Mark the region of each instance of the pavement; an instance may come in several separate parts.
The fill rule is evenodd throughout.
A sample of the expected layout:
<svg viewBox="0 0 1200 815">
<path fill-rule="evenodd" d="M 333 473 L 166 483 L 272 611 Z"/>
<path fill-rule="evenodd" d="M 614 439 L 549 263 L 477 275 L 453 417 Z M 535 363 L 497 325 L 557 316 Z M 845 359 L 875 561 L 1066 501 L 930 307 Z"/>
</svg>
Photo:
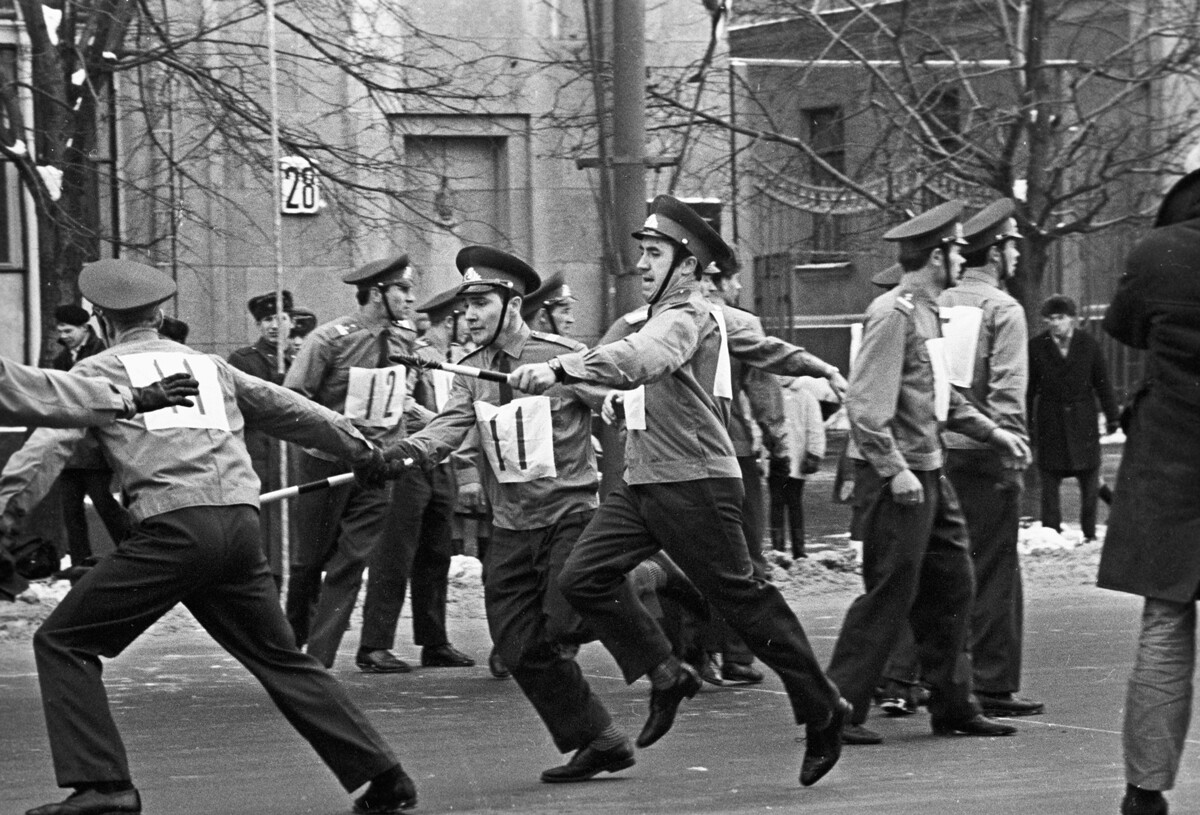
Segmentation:
<svg viewBox="0 0 1200 815">
<path fill-rule="evenodd" d="M 1138 623 L 1139 600 L 1081 585 L 1027 595 L 1026 695 L 1046 701 L 1047 714 L 1015 720 L 1021 731 L 1013 738 L 933 737 L 925 713 L 897 720 L 873 716 L 870 723 L 886 736 L 884 745 L 846 748 L 842 761 L 828 777 L 807 790 L 797 785 L 802 730 L 790 724 L 788 704 L 776 676 L 755 688 L 710 688 L 682 706 L 674 730 L 658 744 L 639 753 L 635 768 L 579 785 L 539 784 L 539 772 L 562 761 L 514 682 L 491 679 L 482 663 L 489 647 L 484 621 L 468 617 L 451 621 L 454 644 L 478 657 L 482 666 L 469 669 L 420 669 L 406 675 L 363 675 L 353 668 L 354 632 L 349 633 L 334 672 L 400 755 L 419 788 L 421 812 L 628 813 L 764 812 L 1010 815 L 1014 813 L 1114 813 L 1123 787 L 1120 742 L 1122 701 Z M 107 685 L 147 813 L 254 815 L 349 812 L 350 799 L 246 672 L 200 631 L 175 630 L 145 637 L 105 667 Z M 0 646 L 0 779 L 0 813 L 15 813 L 62 796 L 54 785 L 29 642 Z M 623 729 L 635 735 L 643 720 L 648 690 L 645 681 L 626 687 L 607 653 L 592 644 L 579 656 L 586 674 Z M 846 593 L 800 601 L 797 608 L 823 661 L 827 659 L 850 596 Z M 1180 787 L 1169 795 L 1173 812 L 1200 811 L 1200 752 L 1193 737 L 1186 752 Z M 417 650 L 400 646 L 400 656 L 412 659 Z"/>
</svg>

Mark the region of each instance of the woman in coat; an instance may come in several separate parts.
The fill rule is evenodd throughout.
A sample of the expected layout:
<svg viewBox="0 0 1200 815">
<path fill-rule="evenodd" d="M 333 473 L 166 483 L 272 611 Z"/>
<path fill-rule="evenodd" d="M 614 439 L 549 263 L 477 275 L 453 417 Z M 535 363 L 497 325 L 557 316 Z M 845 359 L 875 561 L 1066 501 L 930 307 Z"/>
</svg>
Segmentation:
<svg viewBox="0 0 1200 815">
<path fill-rule="evenodd" d="M 1129 681 L 1125 711 L 1124 748 L 1127 788 L 1121 811 L 1125 815 L 1163 815 L 1168 809 L 1161 791 L 1173 788 L 1190 719 L 1195 650 L 1195 602 L 1200 585 L 1200 395 L 1200 173 L 1190 173 L 1170 191 L 1159 212 L 1157 227 L 1133 249 L 1104 323 L 1105 330 L 1124 344 L 1147 351 L 1147 377 L 1126 418 L 1127 438 L 1100 563 L 1099 586 L 1146 597 L 1136 661 Z"/>
</svg>

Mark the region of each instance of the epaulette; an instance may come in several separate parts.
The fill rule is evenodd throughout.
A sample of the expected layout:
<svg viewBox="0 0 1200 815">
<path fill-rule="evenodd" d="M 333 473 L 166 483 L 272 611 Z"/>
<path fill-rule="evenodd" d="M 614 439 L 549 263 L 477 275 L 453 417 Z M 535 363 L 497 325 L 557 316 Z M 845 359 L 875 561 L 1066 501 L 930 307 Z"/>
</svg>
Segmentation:
<svg viewBox="0 0 1200 815">
<path fill-rule="evenodd" d="M 423 348 L 430 347 L 432 344 L 425 338 L 421 337 L 416 339 L 414 344 L 416 348 Z"/>
<path fill-rule="evenodd" d="M 895 302 L 896 309 L 907 313 L 911 313 L 915 309 L 915 305 L 913 301 L 911 292 L 905 292 L 897 295 Z"/>
<path fill-rule="evenodd" d="M 649 306 L 643 306 L 624 315 L 623 318 L 629 325 L 637 325 L 644 322 L 648 319 L 649 311 Z"/>
<path fill-rule="evenodd" d="M 531 331 L 531 336 L 537 339 L 553 344 L 559 345 L 574 351 L 581 350 L 586 346 L 576 341 L 559 335 L 536 331 Z"/>
<path fill-rule="evenodd" d="M 359 327 L 352 323 L 349 324 L 345 323 L 338 323 L 335 327 L 340 336 L 347 336 Z"/>
</svg>

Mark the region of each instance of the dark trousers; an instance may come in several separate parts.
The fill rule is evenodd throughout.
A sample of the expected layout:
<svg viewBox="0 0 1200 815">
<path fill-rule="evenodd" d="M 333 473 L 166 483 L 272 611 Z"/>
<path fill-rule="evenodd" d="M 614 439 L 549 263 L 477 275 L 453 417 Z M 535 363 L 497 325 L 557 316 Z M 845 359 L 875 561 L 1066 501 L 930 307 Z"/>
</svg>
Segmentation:
<svg viewBox="0 0 1200 815">
<path fill-rule="evenodd" d="M 85 496 L 91 497 L 93 505 L 114 544 L 118 544 L 129 532 L 131 521 L 128 513 L 116 500 L 111 492 L 112 470 L 104 469 L 66 468 L 60 475 L 62 514 L 72 566 L 79 566 L 92 555 L 84 503 Z"/>
<path fill-rule="evenodd" d="M 33 642 L 52 754 L 59 786 L 131 779 L 123 744 L 111 715 L 102 679 L 101 657 L 114 658 L 176 604 L 182 602 L 211 636 L 257 678 L 292 726 L 309 742 L 347 790 L 352 790 L 397 763 L 394 754 L 333 678 L 314 659 L 301 653 L 280 608 L 277 590 L 260 546 L 257 513 L 249 506 L 185 508 L 156 516 L 137 525 L 112 555 L 103 559 L 71 590 L 35 634 Z"/>
<path fill-rule="evenodd" d="M 777 589 L 754 571 L 741 526 L 742 486 L 739 478 L 719 478 L 675 483 L 635 485 L 619 484 L 608 494 L 565 563 L 559 582 L 565 596 L 581 613 L 617 661 L 627 682 L 631 683 L 672 656 L 671 644 L 658 623 L 640 602 L 626 574 L 640 562 L 662 548 L 670 556 L 758 658 L 780 675 L 789 696 L 797 723 L 825 723 L 838 699 L 838 691 L 819 667 L 802 626 Z"/>
<path fill-rule="evenodd" d="M 805 552 L 805 528 L 803 498 L 805 480 L 783 476 L 771 476 L 768 481 L 770 493 L 770 523 L 772 543 L 775 550 L 790 551 L 797 558 Z"/>
<path fill-rule="evenodd" d="M 455 496 L 453 477 L 447 463 L 427 472 L 420 468 L 410 468 L 393 482 L 393 497 L 386 531 L 370 562 L 363 611 L 363 625 L 360 644 L 363 650 L 389 650 L 394 646 L 396 630 L 407 588 L 410 583 L 414 644 L 433 648 L 447 643 L 446 620 L 447 584 L 452 555 L 451 528 Z"/>
<path fill-rule="evenodd" d="M 1064 479 L 1073 477 L 1078 481 L 1080 492 L 1080 521 L 1083 537 L 1094 539 L 1096 534 L 1099 482 L 1099 468 L 1085 470 L 1075 471 L 1039 470 L 1041 481 L 1041 519 L 1043 526 L 1061 532 L 1062 516 L 1060 497 L 1060 487 Z"/>
<path fill-rule="evenodd" d="M 969 531 L 976 590 L 971 622 L 970 646 L 973 668 L 973 682 L 976 690 L 991 693 L 1012 693 L 1020 689 L 1023 633 L 1023 589 L 1017 548 L 1019 535 L 1020 489 L 997 489 L 997 484 L 1005 484 L 1002 458 L 992 450 L 949 450 L 946 472 L 960 501 Z"/>
<path fill-rule="evenodd" d="M 307 644 L 308 651 L 327 667 L 332 666 L 355 605 L 365 569 L 377 545 L 383 540 L 392 496 L 391 486 L 367 489 L 353 483 L 330 489 L 317 491 L 298 497 L 296 546 L 291 556 L 291 575 L 286 613 L 299 644 Z M 345 465 L 317 458 L 302 452 L 299 468 L 301 484 L 346 472 Z M 390 550 L 399 558 L 399 546 Z"/>
<path fill-rule="evenodd" d="M 608 711 L 592 691 L 575 660 L 567 656 L 561 645 L 575 645 L 591 638 L 582 628 L 582 619 L 563 596 L 557 582 L 565 561 L 593 513 L 589 511 L 570 514 L 550 526 L 532 530 L 517 531 L 494 527 L 489 553 L 491 570 L 485 588 L 485 601 L 490 631 L 500 657 L 545 724 L 561 753 L 585 747 L 613 722 Z"/>
<path fill-rule="evenodd" d="M 907 620 L 911 626 L 924 679 L 932 686 L 930 712 L 936 719 L 959 720 L 979 712 L 972 698 L 970 659 L 966 650 L 973 591 L 973 578 L 966 524 L 952 486 L 940 471 L 913 471 L 924 487 L 925 499 L 920 505 L 902 506 L 891 499 L 890 484 L 865 462 L 856 462 L 856 491 L 865 506 L 863 561 L 865 592 L 850 605 L 831 659 L 829 675 L 854 707 L 854 723 L 866 721 L 873 691 L 881 679 L 890 654 Z"/>
</svg>

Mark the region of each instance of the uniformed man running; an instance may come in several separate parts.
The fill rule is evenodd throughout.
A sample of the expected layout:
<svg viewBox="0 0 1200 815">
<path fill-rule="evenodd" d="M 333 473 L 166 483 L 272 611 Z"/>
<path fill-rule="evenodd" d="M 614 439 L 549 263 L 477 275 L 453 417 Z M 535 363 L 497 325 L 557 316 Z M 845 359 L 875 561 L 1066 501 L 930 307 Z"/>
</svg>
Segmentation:
<svg viewBox="0 0 1200 815">
<path fill-rule="evenodd" d="M 567 764 L 543 771 L 542 780 L 549 783 L 584 781 L 600 773 L 620 771 L 635 764 L 633 748 L 589 686 L 576 662 L 561 646 L 586 641 L 579 618 L 558 590 L 557 577 L 577 538 L 592 517 L 598 503 L 596 465 L 590 438 L 591 410 L 600 408 L 606 391 L 583 385 L 557 387 L 540 396 L 519 396 L 506 384 L 457 376 L 443 412 L 420 432 L 389 447 L 388 459 L 410 457 L 420 462 L 437 462 L 457 447 L 475 427 L 488 465 L 481 468 L 494 516 L 485 599 L 490 630 L 503 661 L 544 722 L 561 752 L 577 751 Z M 455 259 L 463 278 L 462 292 L 470 336 L 481 347 L 461 363 L 504 373 L 526 363 L 538 363 L 581 347 L 561 337 L 531 331 L 521 319 L 522 297 L 538 287 L 538 275 L 528 264 L 507 253 L 484 246 L 468 246 Z"/>
<path fill-rule="evenodd" d="M 741 525 L 742 482 L 727 428 L 731 391 L 729 353 L 733 340 L 721 310 L 705 299 L 697 276 L 712 261 L 729 253 L 721 237 L 690 208 L 671 196 L 659 195 L 652 204 L 652 214 L 635 237 L 641 241 L 639 269 L 651 315 L 639 331 L 615 343 L 522 366 L 509 377 L 513 386 L 536 394 L 561 383 L 592 382 L 632 390 L 622 401 L 628 433 L 625 482 L 614 486 L 566 562 L 559 582 L 567 598 L 584 616 L 616 658 L 628 683 L 648 674 L 652 684 L 650 715 L 636 743 L 649 747 L 671 728 L 679 703 L 701 687 L 696 671 L 676 658 L 660 625 L 638 600 L 624 576 L 637 563 L 663 548 L 764 663 L 781 676 L 798 723 L 807 725 L 807 747 L 799 778 L 809 786 L 828 772 L 840 757 L 840 723 L 849 709 L 818 664 L 799 621 L 776 588 L 753 571 Z M 770 367 L 770 345 L 747 343 L 736 350 L 748 362 Z"/>
<path fill-rule="evenodd" d="M 159 304 L 175 294 L 175 284 L 157 269 L 126 261 L 103 261 L 86 266 L 79 279 L 80 289 L 101 314 L 110 348 L 79 363 L 79 373 L 103 376 L 126 388 L 160 378 L 165 371 L 188 371 L 200 384 L 192 406 L 121 420 L 91 430 L 129 498 L 135 526 L 130 536 L 77 583 L 34 635 L 34 650 L 58 785 L 76 789 L 66 801 L 34 808 L 29 815 L 92 815 L 141 812 L 141 804 L 105 694 L 100 657 L 115 657 L 175 604 L 183 602 L 204 628 L 259 679 L 288 720 L 313 746 L 348 791 L 372 782 L 355 806 L 359 812 L 394 812 L 416 804 L 415 788 L 384 741 L 320 664 L 299 651 L 279 605 L 277 591 L 258 539 L 258 486 L 241 436 L 247 424 L 355 463 L 368 480 L 383 475 L 383 457 L 344 419 L 278 387 L 240 373 L 218 357 L 205 355 L 158 336 Z M 38 500 L 84 431 L 59 431 L 43 454 L 44 474 L 0 487 L 0 508 L 26 508 Z"/>
<path fill-rule="evenodd" d="M 929 704 L 934 733 L 988 736 L 1011 735 L 1016 729 L 983 717 L 972 693 L 967 642 L 973 587 L 967 528 L 954 489 L 943 475 L 942 424 L 992 446 L 1015 463 L 1027 463 L 1030 451 L 1021 438 L 985 417 L 950 386 L 936 297 L 956 282 L 961 266 L 961 202 L 948 202 L 887 232 L 883 239 L 899 243 L 899 259 L 905 270 L 899 286 L 875 299 L 868 309 L 861 348 L 851 373 L 847 404 L 856 456 L 855 471 L 856 503 L 863 508 L 864 593 L 849 608 L 831 660 L 828 672 L 855 708 L 844 738 L 849 743 L 877 743 L 882 737 L 862 726 L 889 655 L 906 619 L 910 622 L 925 680 L 933 687 Z"/>
</svg>

